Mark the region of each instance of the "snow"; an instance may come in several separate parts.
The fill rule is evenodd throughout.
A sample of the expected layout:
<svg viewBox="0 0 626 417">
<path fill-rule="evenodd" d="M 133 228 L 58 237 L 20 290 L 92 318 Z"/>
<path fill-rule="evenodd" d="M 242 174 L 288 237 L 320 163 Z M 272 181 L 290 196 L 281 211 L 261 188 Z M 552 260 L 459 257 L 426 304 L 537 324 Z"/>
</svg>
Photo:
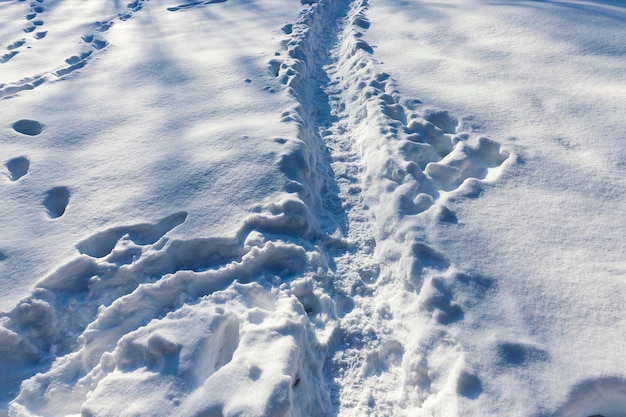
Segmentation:
<svg viewBox="0 0 626 417">
<path fill-rule="evenodd" d="M 0 416 L 110 416 L 163 415 L 204 416 L 489 416 L 626 417 L 626 323 L 624 312 L 626 229 L 625 73 L 626 5 L 623 1 L 321 0 L 294 2 L 267 0 L 90 2 L 0 1 L 0 162 L 3 166 L 0 235 Z"/>
<path fill-rule="evenodd" d="M 623 119 L 616 110 L 625 106 L 624 51 L 623 5 L 606 2 L 452 2 L 424 5 L 417 3 L 400 9 L 381 1 L 382 10 L 372 16 L 371 36 L 381 60 L 397 79 L 399 89 L 418 95 L 427 104 L 441 106 L 458 115 L 468 114 L 466 125 L 501 139 L 516 156 L 517 162 L 506 169 L 494 188 L 483 189 L 478 199 L 453 199 L 449 206 L 460 221 L 436 232 L 441 251 L 451 257 L 452 263 L 475 275 L 496 279 L 497 292 L 481 299 L 476 318 L 466 316 L 458 337 L 472 366 L 481 372 L 483 396 L 464 403 L 463 415 L 502 414 L 502 402 L 512 404 L 506 415 L 551 415 L 571 392 L 577 393 L 558 415 L 623 415 L 625 409 L 615 393 L 623 390 L 622 360 L 624 323 L 622 319 L 624 263 L 624 180 Z M 588 395 L 586 389 L 602 391 L 606 400 L 578 400 Z M 411 22 L 420 29 L 409 32 L 395 22 L 400 19 Z M 404 54 L 416 40 L 425 47 Z M 419 72 L 420 83 L 412 79 Z M 578 385 L 589 388 L 572 391 Z"/>
</svg>

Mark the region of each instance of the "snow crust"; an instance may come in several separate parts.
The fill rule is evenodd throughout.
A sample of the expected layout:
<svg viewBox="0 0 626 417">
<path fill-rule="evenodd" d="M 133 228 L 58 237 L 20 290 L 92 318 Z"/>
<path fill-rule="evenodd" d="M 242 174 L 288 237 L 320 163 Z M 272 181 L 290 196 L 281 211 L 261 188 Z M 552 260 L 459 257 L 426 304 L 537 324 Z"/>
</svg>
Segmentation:
<svg viewBox="0 0 626 417">
<path fill-rule="evenodd" d="M 626 324 L 624 310 L 626 231 L 625 73 L 626 5 L 621 1 L 471 1 L 323 0 L 299 2 L 215 0 L 181 3 L 158 0 L 129 2 L 36 0 L 0 2 L 0 155 L 3 166 L 0 235 L 0 415 L 17 416 L 488 416 L 626 417 Z"/>
</svg>

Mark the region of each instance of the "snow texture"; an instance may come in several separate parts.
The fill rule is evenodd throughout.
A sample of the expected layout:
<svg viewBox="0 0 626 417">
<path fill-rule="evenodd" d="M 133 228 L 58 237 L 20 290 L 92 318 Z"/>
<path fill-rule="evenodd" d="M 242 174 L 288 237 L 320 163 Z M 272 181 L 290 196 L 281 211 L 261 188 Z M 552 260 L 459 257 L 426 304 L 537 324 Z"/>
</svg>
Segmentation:
<svg viewBox="0 0 626 417">
<path fill-rule="evenodd" d="M 0 145 L 2 162 L 0 244 L 0 416 L 264 416 L 323 417 L 399 416 L 626 417 L 626 260 L 626 153 L 624 145 L 626 97 L 626 5 L 623 1 L 341 0 L 215 0 L 174 3 L 164 0 L 65 2 L 0 1 Z"/>
</svg>

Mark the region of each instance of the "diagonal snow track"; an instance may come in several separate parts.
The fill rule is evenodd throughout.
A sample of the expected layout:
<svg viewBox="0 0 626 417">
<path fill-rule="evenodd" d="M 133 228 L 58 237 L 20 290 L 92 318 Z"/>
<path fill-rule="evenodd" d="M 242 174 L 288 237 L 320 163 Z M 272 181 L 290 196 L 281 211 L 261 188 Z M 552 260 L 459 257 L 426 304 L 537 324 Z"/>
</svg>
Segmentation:
<svg viewBox="0 0 626 417">
<path fill-rule="evenodd" d="M 454 325 L 464 318 L 463 298 L 476 302 L 491 283 L 463 274 L 428 242 L 429 231 L 441 223 L 457 221 L 445 201 L 477 193 L 480 182 L 496 179 L 509 155 L 494 141 L 457 132 L 457 121 L 447 112 L 427 108 L 417 100 L 404 99 L 395 88 L 391 75 L 378 70 L 373 47 L 366 42 L 368 4 L 365 0 L 342 1 L 322 0 L 304 4 L 297 22 L 283 26 L 283 48 L 268 62 L 274 91 L 286 91 L 292 105 L 281 113 L 283 123 L 292 128 L 293 135 L 273 139 L 283 147 L 276 164 L 288 179 L 281 199 L 257 205 L 234 236 L 171 240 L 166 234 L 187 221 L 188 213 L 181 210 L 154 223 L 126 224 L 107 228 L 76 244 L 81 255 L 46 276 L 26 299 L 1 318 L 0 351 L 9 352 L 0 359 L 2 369 L 16 369 L 7 379 L 11 415 L 120 415 L 130 399 L 144 415 L 391 416 L 414 410 L 425 410 L 451 396 L 480 395 L 480 379 L 464 360 L 463 348 L 454 339 Z M 147 393 L 151 401 L 136 401 Z M 451 402 L 448 416 L 456 412 Z"/>
</svg>

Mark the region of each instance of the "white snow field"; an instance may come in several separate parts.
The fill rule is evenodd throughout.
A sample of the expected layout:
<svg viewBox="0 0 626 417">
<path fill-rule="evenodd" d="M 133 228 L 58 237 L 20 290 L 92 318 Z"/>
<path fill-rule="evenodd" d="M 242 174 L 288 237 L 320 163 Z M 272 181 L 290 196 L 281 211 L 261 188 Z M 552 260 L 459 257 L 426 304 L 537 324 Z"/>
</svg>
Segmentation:
<svg viewBox="0 0 626 417">
<path fill-rule="evenodd" d="M 136 0 L 131 3 L 97 0 L 0 0 L 0 372 L 0 415 L 16 416 L 397 417 L 626 417 L 626 1 L 345 0 Z"/>
</svg>

